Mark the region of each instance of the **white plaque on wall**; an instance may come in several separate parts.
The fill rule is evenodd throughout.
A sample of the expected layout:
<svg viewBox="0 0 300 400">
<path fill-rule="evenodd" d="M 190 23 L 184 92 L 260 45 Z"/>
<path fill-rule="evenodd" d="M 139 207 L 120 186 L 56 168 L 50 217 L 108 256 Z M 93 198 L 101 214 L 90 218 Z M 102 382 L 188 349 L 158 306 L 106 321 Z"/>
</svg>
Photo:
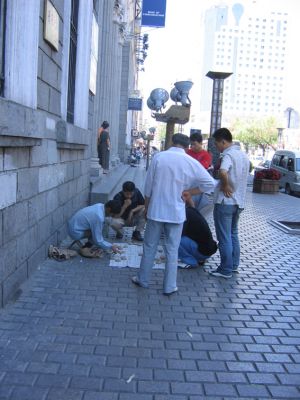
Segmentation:
<svg viewBox="0 0 300 400">
<path fill-rule="evenodd" d="M 45 5 L 44 28 L 44 38 L 57 52 L 59 48 L 59 15 L 57 11 L 53 5 L 50 1 L 51 0 L 45 0 Z"/>
</svg>

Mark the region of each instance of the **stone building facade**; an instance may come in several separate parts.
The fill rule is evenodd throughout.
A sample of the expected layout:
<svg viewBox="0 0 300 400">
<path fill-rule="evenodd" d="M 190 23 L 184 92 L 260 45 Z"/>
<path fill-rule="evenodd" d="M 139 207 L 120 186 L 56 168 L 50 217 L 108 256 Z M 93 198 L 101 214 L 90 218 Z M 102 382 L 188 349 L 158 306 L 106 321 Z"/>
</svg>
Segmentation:
<svg viewBox="0 0 300 400">
<path fill-rule="evenodd" d="M 113 167 L 126 158 L 126 149 L 130 143 L 130 133 L 135 116 L 127 111 L 128 93 L 136 87 L 135 40 L 127 40 L 126 33 L 135 28 L 135 0 L 0 0 L 1 15 L 0 26 L 0 66 L 1 70 L 0 105 L 0 306 L 6 304 L 14 295 L 18 288 L 47 256 L 49 244 L 59 244 L 67 235 L 66 224 L 71 215 L 80 208 L 88 205 L 91 179 L 101 179 L 101 169 L 98 162 L 96 144 L 97 130 L 103 119 L 110 121 L 112 146 L 111 163 Z"/>
</svg>

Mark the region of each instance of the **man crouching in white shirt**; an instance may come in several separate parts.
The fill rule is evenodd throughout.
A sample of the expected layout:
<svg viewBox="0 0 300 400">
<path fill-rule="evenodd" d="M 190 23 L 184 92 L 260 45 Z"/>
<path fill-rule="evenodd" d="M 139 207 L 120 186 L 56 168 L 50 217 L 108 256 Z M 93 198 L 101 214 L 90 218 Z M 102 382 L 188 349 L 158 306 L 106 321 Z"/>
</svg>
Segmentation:
<svg viewBox="0 0 300 400">
<path fill-rule="evenodd" d="M 141 287 L 148 288 L 150 280 L 159 241 L 162 233 L 164 234 L 164 244 L 166 260 L 163 285 L 163 294 L 168 296 L 178 291 L 177 282 L 178 249 L 180 242 L 183 224 L 186 218 L 185 207 L 185 203 L 182 198 L 182 193 L 186 190 L 197 187 L 203 192 L 212 192 L 214 189 L 214 180 L 201 164 L 191 157 L 186 154 L 184 149 L 188 148 L 189 142 L 189 138 L 185 135 L 177 133 L 172 136 L 172 146 L 166 151 L 158 153 L 153 159 L 147 172 L 144 191 L 145 199 L 145 211 L 147 222 L 144 238 L 143 253 L 140 265 L 140 270 L 137 276 L 132 277 L 132 282 Z"/>
</svg>

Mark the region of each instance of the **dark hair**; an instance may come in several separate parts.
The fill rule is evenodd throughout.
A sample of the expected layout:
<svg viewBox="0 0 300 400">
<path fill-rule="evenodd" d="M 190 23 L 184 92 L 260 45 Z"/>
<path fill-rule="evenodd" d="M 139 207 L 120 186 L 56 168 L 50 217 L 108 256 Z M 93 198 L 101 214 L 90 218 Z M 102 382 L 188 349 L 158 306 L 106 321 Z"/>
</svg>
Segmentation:
<svg viewBox="0 0 300 400">
<path fill-rule="evenodd" d="M 135 189 L 135 185 L 134 183 L 130 181 L 126 181 L 125 183 L 124 181 L 122 188 L 124 192 L 133 192 Z"/>
<path fill-rule="evenodd" d="M 101 127 L 105 129 L 107 129 L 109 127 L 109 123 L 107 121 L 103 121 Z"/>
<path fill-rule="evenodd" d="M 120 203 L 116 200 L 110 200 L 104 204 L 106 209 L 109 208 L 111 213 L 114 214 L 119 214 L 121 211 L 121 207 Z"/>
<path fill-rule="evenodd" d="M 212 135 L 214 139 L 218 142 L 224 140 L 228 142 L 232 142 L 232 135 L 228 128 L 219 128 Z"/>
<path fill-rule="evenodd" d="M 195 132 L 196 133 L 192 133 L 190 136 L 190 141 L 192 141 L 202 143 L 203 140 L 202 135 L 203 134 L 199 133 Z"/>
<path fill-rule="evenodd" d="M 185 135 L 180 133 L 177 133 L 172 136 L 172 143 L 175 145 L 181 145 L 182 147 L 187 148 L 189 145 L 190 141 L 189 137 Z"/>
</svg>

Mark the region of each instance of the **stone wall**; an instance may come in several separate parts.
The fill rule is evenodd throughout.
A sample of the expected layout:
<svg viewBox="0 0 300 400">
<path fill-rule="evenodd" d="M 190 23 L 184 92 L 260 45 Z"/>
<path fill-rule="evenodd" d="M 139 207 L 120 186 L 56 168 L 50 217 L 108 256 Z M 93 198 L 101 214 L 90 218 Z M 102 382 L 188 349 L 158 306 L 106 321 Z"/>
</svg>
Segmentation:
<svg viewBox="0 0 300 400">
<path fill-rule="evenodd" d="M 41 1 L 38 58 L 37 95 L 37 109 L 29 108 L 0 97 L 0 308 L 13 298 L 21 283 L 27 279 L 47 256 L 49 244 L 57 245 L 67 234 L 67 221 L 74 212 L 88 204 L 89 192 L 91 146 L 91 135 L 93 119 L 94 97 L 89 95 L 88 129 L 82 129 L 61 120 L 61 96 L 63 9 L 64 1 L 53 1 L 61 19 L 60 40 L 60 49 L 56 53 L 43 39 L 44 1 Z"/>
</svg>

